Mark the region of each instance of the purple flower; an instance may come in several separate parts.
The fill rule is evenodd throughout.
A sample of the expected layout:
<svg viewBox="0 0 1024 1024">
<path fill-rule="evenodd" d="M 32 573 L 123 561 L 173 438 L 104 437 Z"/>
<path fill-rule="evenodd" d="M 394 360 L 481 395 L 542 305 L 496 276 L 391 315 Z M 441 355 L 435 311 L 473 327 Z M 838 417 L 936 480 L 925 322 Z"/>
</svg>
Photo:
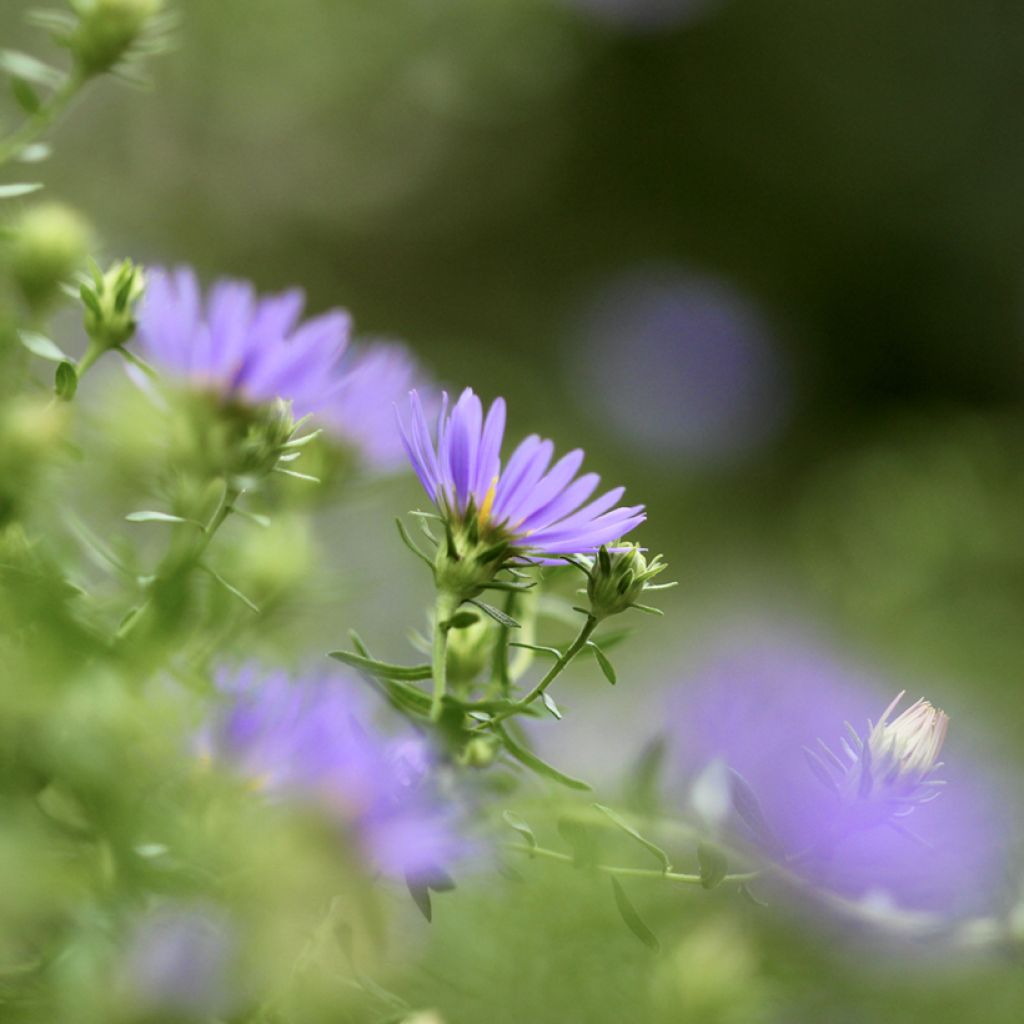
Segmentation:
<svg viewBox="0 0 1024 1024">
<path fill-rule="evenodd" d="M 498 397 L 484 418 L 481 400 L 467 387 L 449 412 L 447 395 L 443 395 L 435 443 L 418 393 L 411 391 L 411 426 L 399 423 L 406 450 L 427 493 L 448 520 L 478 528 L 482 538 L 508 542 L 520 552 L 543 558 L 557 555 L 595 553 L 602 545 L 615 541 L 644 521 L 643 506 L 614 507 L 625 491 L 619 486 L 585 505 L 600 481 L 593 472 L 577 477 L 585 454 L 578 448 L 551 465 L 555 445 L 533 434 L 520 443 L 503 467 L 500 456 L 505 424 L 505 402 Z"/>
<path fill-rule="evenodd" d="M 327 429 L 340 440 L 355 449 L 369 466 L 380 471 L 394 470 L 404 462 L 405 455 L 400 436 L 394 427 L 393 408 L 422 377 L 422 372 L 416 361 L 404 345 L 394 342 L 375 342 L 352 352 L 343 360 L 339 377 L 329 400 L 322 409 L 322 418 Z"/>
<path fill-rule="evenodd" d="M 207 1017 L 224 1013 L 232 1001 L 230 975 L 236 940 L 223 913 L 205 905 L 181 904 L 166 906 L 154 911 L 137 921 L 130 934 L 121 970 L 124 986 L 132 1003 L 144 1011 Z"/>
<path fill-rule="evenodd" d="M 934 772 L 946 732 L 947 716 L 920 701 L 891 721 L 895 701 L 863 735 L 852 731 L 848 743 L 820 745 L 820 737 L 840 737 L 847 722 L 864 722 L 885 706 L 892 687 L 797 634 L 783 634 L 729 645 L 712 657 L 681 692 L 671 718 L 684 777 L 706 782 L 717 774 L 708 767 L 723 762 L 746 782 L 760 807 L 768 828 L 759 830 L 755 817 L 733 814 L 725 824 L 735 840 L 755 843 L 769 856 L 784 857 L 787 868 L 816 884 L 853 899 L 883 894 L 902 908 L 955 915 L 989 909 L 1002 871 L 1002 851 L 1006 837 L 999 809 L 1002 798 L 993 779 L 981 776 L 964 750 L 963 727 L 957 731 L 944 786 L 935 786 Z M 720 803 L 694 791 L 691 797 L 698 806 Z"/>
<path fill-rule="evenodd" d="M 138 342 L 141 356 L 158 368 L 233 401 L 259 405 L 279 398 L 290 402 L 297 418 L 321 410 L 338 387 L 338 363 L 349 341 L 350 316 L 338 309 L 299 324 L 304 304 L 304 295 L 298 288 L 260 299 L 249 283 L 224 279 L 213 285 L 204 301 L 194 271 L 182 266 L 173 271 L 152 270 L 139 311 Z"/>
<path fill-rule="evenodd" d="M 456 834 L 452 813 L 437 800 L 431 786 L 432 755 L 425 742 L 414 736 L 388 740 L 364 728 L 359 722 L 360 702 L 354 697 L 356 681 L 322 673 L 294 679 L 282 671 L 268 671 L 250 663 L 234 671 L 221 671 L 217 680 L 224 701 L 203 728 L 197 743 L 201 755 L 240 773 L 258 789 L 281 799 L 302 800 L 316 804 L 343 827 L 372 865 L 387 874 L 426 879 L 465 851 Z"/>
</svg>

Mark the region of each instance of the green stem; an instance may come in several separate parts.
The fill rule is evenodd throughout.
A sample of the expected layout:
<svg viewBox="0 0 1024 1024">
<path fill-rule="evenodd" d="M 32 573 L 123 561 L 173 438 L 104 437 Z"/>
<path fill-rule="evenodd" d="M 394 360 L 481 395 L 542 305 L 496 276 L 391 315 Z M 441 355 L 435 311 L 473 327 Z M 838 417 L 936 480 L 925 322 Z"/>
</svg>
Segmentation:
<svg viewBox="0 0 1024 1024">
<path fill-rule="evenodd" d="M 554 680 L 560 675 L 583 649 L 599 623 L 597 618 L 589 614 L 573 642 L 561 655 L 535 687 L 512 708 L 495 716 L 487 725 L 492 726 L 515 714 L 541 697 Z"/>
<path fill-rule="evenodd" d="M 654 869 L 638 868 L 600 864 L 595 864 L 594 868 L 602 873 L 614 876 L 666 880 L 677 883 L 693 885 L 701 885 L 700 875 Z M 504 844 L 506 849 L 571 865 L 576 863 L 573 856 L 543 847 L 514 842 Z M 729 874 L 723 878 L 722 882 L 747 882 L 759 876 L 759 871 Z"/>
<path fill-rule="evenodd" d="M 148 594 L 133 616 L 126 621 L 116 635 L 116 642 L 123 642 L 136 627 L 152 603 L 153 588 L 165 581 L 190 570 L 198 564 L 216 533 L 232 511 L 234 503 L 241 497 L 243 491 L 226 482 L 219 503 L 203 527 L 198 540 L 192 545 L 191 550 L 183 555 L 178 554 L 173 546 L 171 551 L 166 555 L 148 587 Z"/>
<path fill-rule="evenodd" d="M 38 110 L 34 113 L 16 130 L 4 139 L 0 140 L 0 166 L 15 158 L 42 135 L 66 110 L 88 79 L 77 71 L 68 76 L 63 83 Z"/>
<path fill-rule="evenodd" d="M 432 661 L 433 689 L 430 717 L 433 722 L 439 721 L 443 707 L 443 700 L 447 690 L 447 649 L 448 623 L 461 603 L 461 598 L 450 592 L 442 590 L 438 592 L 436 600 L 433 628 Z"/>
</svg>

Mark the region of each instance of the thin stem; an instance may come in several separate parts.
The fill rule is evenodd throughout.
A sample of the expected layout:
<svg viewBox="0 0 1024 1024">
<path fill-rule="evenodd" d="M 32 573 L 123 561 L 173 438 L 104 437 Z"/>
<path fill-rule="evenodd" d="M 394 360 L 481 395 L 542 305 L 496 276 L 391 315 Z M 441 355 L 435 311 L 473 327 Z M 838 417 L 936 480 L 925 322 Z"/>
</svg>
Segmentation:
<svg viewBox="0 0 1024 1024">
<path fill-rule="evenodd" d="M 116 636 L 116 642 L 123 642 L 136 627 L 152 603 L 153 590 L 158 584 L 190 570 L 198 564 L 216 533 L 230 514 L 236 501 L 243 495 L 243 491 L 225 482 L 224 488 L 218 505 L 202 528 L 199 538 L 185 555 L 177 555 L 174 548 L 166 555 L 147 588 L 148 592 L 146 598 L 133 615 L 125 621 Z"/>
<path fill-rule="evenodd" d="M 432 721 L 438 721 L 442 713 L 444 697 L 447 691 L 447 653 L 448 623 L 461 601 L 458 596 L 442 589 L 436 597 L 433 630 L 432 659 L 433 690 L 430 716 Z"/>
<path fill-rule="evenodd" d="M 701 885 L 701 875 L 660 870 L 601 864 L 590 865 L 602 873 L 614 876 L 666 880 L 677 883 L 693 885 Z M 504 844 L 506 849 L 571 865 L 576 863 L 573 856 L 554 850 L 538 846 L 531 846 L 525 843 L 512 842 Z M 723 878 L 722 882 L 747 882 L 759 876 L 759 871 L 729 874 Z"/>
<path fill-rule="evenodd" d="M 515 714 L 541 697 L 554 680 L 565 670 L 585 646 L 599 622 L 597 618 L 589 614 L 576 637 L 545 675 L 529 693 L 508 710 L 495 716 L 487 725 L 494 725 Z"/>
<path fill-rule="evenodd" d="M 25 122 L 5 139 L 0 140 L 0 167 L 15 158 L 42 135 L 65 111 L 88 80 L 81 72 L 77 71 L 69 75 L 63 83 L 37 111 L 27 118 Z"/>
</svg>

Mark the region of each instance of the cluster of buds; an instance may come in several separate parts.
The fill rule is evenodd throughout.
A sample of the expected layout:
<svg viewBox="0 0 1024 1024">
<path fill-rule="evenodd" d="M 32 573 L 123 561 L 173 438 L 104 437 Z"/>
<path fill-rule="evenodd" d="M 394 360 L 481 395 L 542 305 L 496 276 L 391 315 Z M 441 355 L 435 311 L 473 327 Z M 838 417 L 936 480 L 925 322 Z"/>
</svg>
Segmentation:
<svg viewBox="0 0 1024 1024">
<path fill-rule="evenodd" d="M 658 610 L 640 602 L 648 591 L 667 589 L 676 585 L 675 583 L 653 584 L 653 580 L 668 567 L 659 554 L 649 562 L 639 545 L 618 543 L 612 547 L 601 546 L 596 558 L 586 563 L 577 563 L 588 575 L 586 591 L 590 605 L 589 613 L 598 621 L 633 608 L 658 614 Z"/>
<path fill-rule="evenodd" d="M 870 722 L 863 738 L 850 726 L 848 738 L 841 741 L 842 758 L 819 740 L 819 751 L 805 750 L 810 766 L 820 780 L 868 824 L 881 823 L 911 814 L 916 807 L 937 798 L 944 783 L 933 775 L 943 765 L 938 760 L 948 728 L 948 716 L 923 699 L 917 701 L 890 722 L 890 717 L 903 697 L 902 691 L 885 710 L 876 724 Z"/>
<path fill-rule="evenodd" d="M 145 278 L 143 270 L 128 259 L 114 265 L 104 274 L 94 265 L 91 277 L 84 276 L 77 293 L 85 308 L 84 326 L 96 356 L 109 349 L 120 349 L 134 334 L 136 329 L 135 306 L 145 290 Z"/>
<path fill-rule="evenodd" d="M 71 49 L 82 77 L 90 77 L 117 69 L 128 59 L 137 53 L 158 50 L 161 46 L 159 32 L 162 27 L 159 17 L 164 0 L 70 0 L 76 18 L 52 26 L 56 30 L 56 39 Z"/>
</svg>

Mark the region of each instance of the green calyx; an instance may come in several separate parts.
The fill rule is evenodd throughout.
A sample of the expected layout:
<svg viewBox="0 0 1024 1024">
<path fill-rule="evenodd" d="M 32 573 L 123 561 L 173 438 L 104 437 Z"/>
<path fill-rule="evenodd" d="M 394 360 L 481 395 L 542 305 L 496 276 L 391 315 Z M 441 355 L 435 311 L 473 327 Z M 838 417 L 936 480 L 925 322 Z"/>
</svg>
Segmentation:
<svg viewBox="0 0 1024 1024">
<path fill-rule="evenodd" d="M 631 608 L 647 611 L 655 611 L 640 603 L 646 591 L 671 587 L 674 583 L 656 585 L 651 582 L 668 567 L 659 554 L 648 561 L 641 548 L 634 544 L 615 545 L 615 551 L 603 545 L 592 562 L 584 567 L 588 574 L 587 593 L 590 603 L 590 614 L 599 620 L 621 613 Z"/>
<path fill-rule="evenodd" d="M 162 0 L 71 0 L 78 18 L 78 24 L 64 40 L 71 50 L 83 75 L 89 77 L 113 70 L 121 63 L 142 40 L 149 25 L 162 8 Z"/>
<path fill-rule="evenodd" d="M 104 273 L 94 266 L 90 277 L 84 275 L 79 290 L 79 296 L 84 307 L 84 326 L 94 349 L 99 352 L 122 347 L 134 334 L 136 329 L 135 308 L 145 289 L 145 277 L 143 269 L 128 259 L 114 265 Z"/>
</svg>

